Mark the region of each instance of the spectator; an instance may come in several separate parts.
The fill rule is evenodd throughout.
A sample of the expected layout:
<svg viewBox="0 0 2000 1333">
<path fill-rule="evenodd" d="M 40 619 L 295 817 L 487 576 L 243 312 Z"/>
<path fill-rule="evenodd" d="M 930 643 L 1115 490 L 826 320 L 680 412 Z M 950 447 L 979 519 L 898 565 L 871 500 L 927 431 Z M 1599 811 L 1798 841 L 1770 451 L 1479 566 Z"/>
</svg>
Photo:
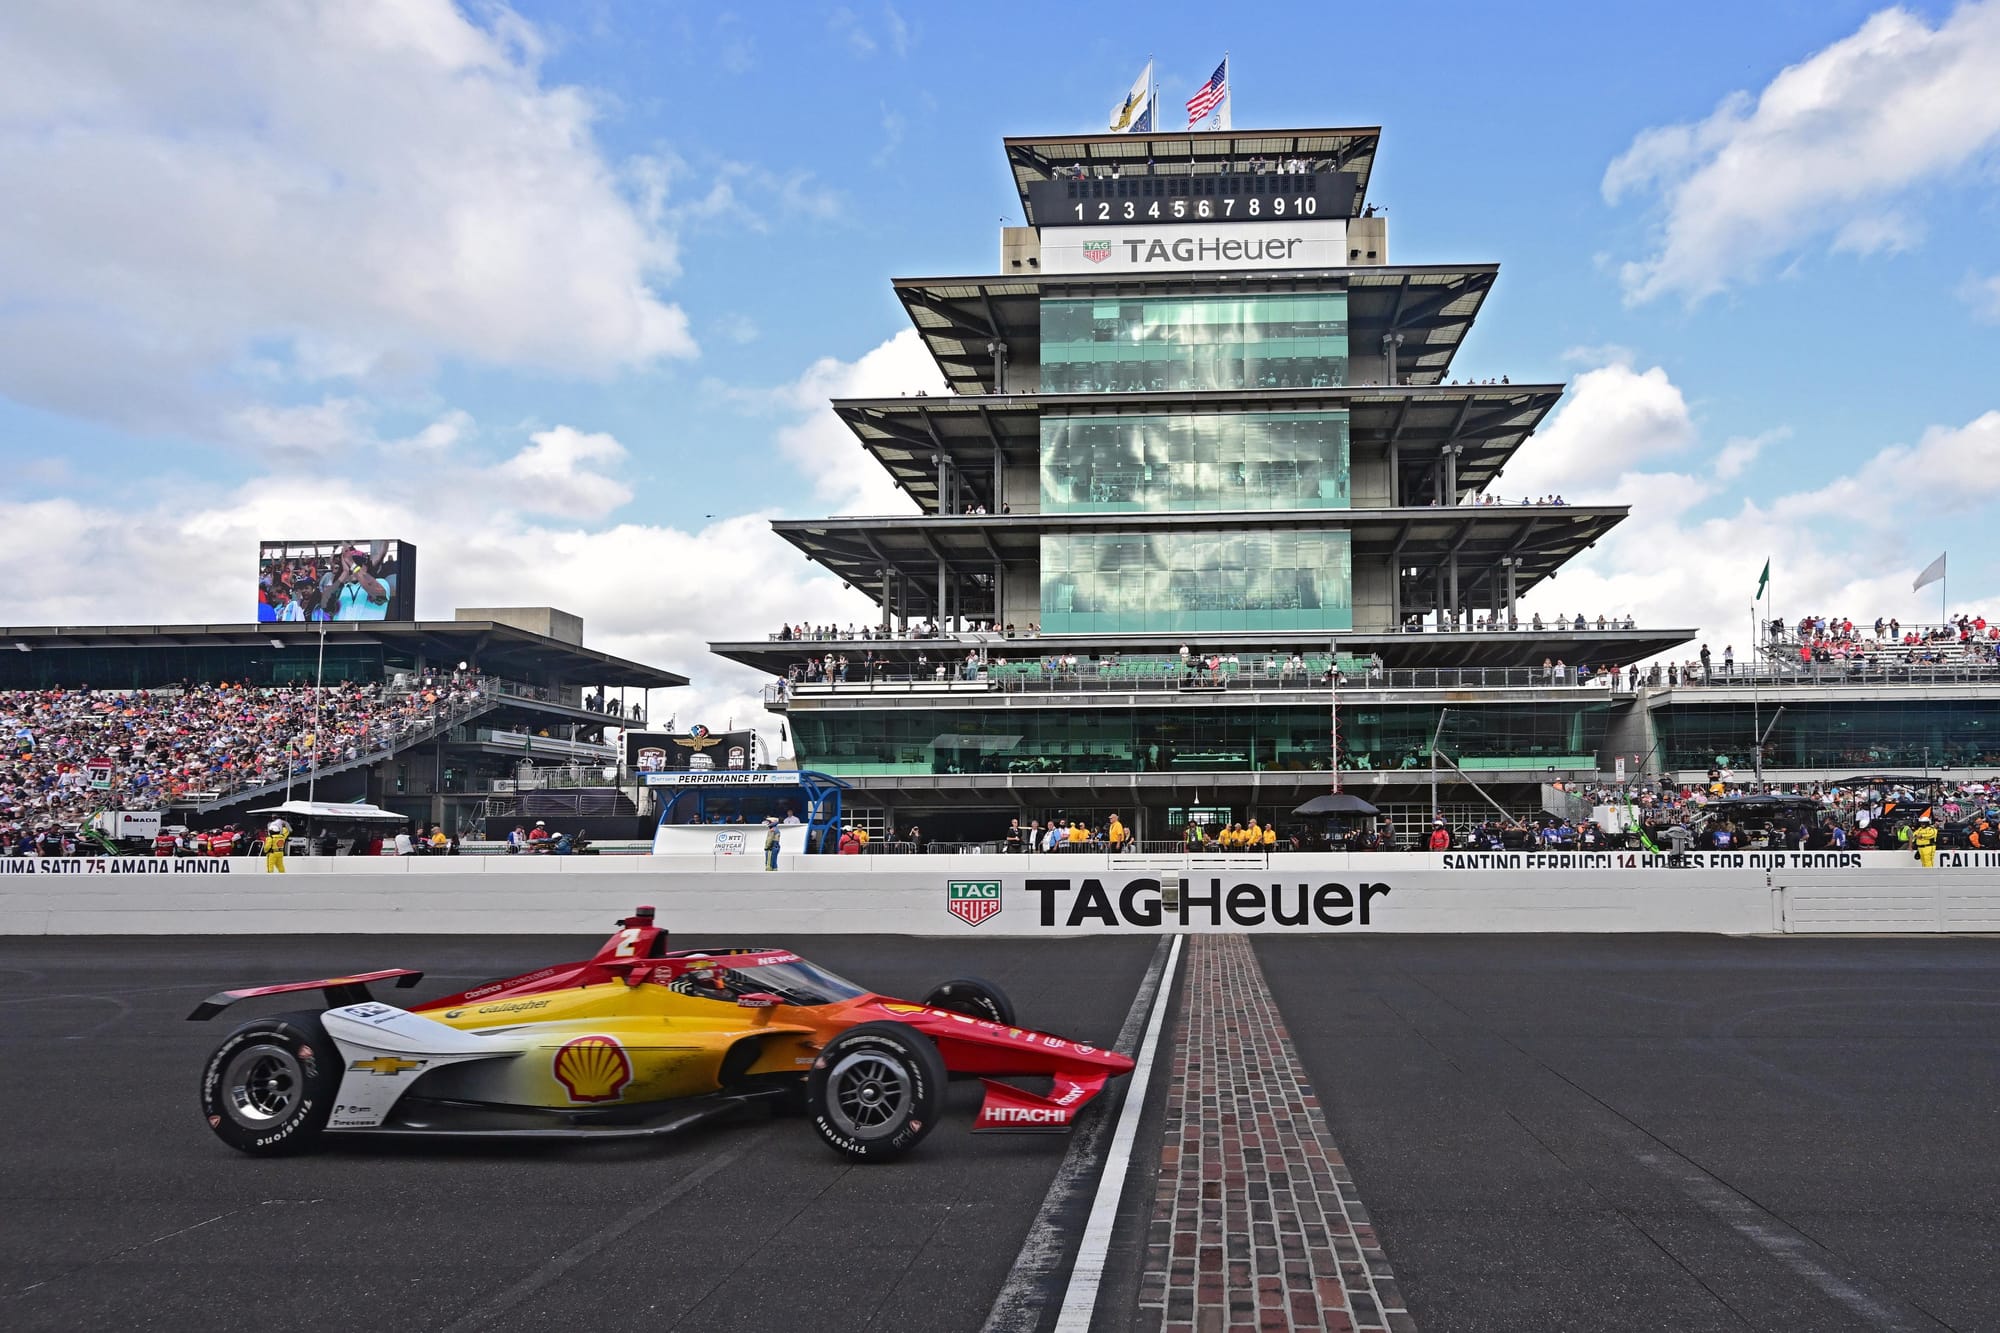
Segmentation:
<svg viewBox="0 0 2000 1333">
<path fill-rule="evenodd" d="M 413 854 L 413 844 L 408 825 L 399 827 L 395 835 L 394 846 L 396 855 L 400 857 L 406 857 Z"/>
</svg>

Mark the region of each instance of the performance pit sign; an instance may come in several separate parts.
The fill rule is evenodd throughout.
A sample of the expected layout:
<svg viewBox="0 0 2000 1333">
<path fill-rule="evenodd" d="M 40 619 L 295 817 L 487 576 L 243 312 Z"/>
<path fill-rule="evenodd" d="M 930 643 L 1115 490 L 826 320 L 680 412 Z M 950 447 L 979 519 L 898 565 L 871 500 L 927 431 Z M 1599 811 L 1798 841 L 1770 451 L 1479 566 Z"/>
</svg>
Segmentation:
<svg viewBox="0 0 2000 1333">
<path fill-rule="evenodd" d="M 1348 264 L 1345 222 L 1340 220 L 1237 222 L 1167 226 L 1052 227 L 1041 232 L 1040 268 L 1044 273 L 1129 275 L 1172 271 L 1337 268 Z"/>
</svg>

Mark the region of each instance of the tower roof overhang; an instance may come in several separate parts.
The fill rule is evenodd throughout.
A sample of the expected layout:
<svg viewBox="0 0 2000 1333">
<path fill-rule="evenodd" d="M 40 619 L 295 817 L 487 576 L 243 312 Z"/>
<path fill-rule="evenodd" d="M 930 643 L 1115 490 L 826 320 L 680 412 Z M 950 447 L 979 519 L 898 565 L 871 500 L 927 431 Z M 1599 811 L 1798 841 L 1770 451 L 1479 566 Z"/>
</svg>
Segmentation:
<svg viewBox="0 0 2000 1333">
<path fill-rule="evenodd" d="M 1355 178 L 1352 213 L 1359 215 L 1380 138 L 1380 127 L 1193 131 L 1009 137 L 1002 142 L 1028 224 L 1038 226 L 1030 198 L 1031 188 L 1077 166 L 1092 174 L 1113 169 L 1164 176 L 1220 175 L 1246 171 L 1251 160 L 1303 159 L 1312 170 L 1341 172 Z"/>
<path fill-rule="evenodd" d="M 1017 567 L 1039 564 L 1041 537 L 1068 532 L 1265 531 L 1347 529 L 1355 557 L 1393 559 L 1403 568 L 1430 569 L 1456 556 L 1463 578 L 1475 580 L 1499 571 L 1505 558 L 1516 561 L 1516 591 L 1523 594 L 1601 538 L 1630 512 L 1627 506 L 1511 505 L 1459 505 L 1381 509 L 943 516 L 923 515 L 860 516 L 774 521 L 773 530 L 827 570 L 879 601 L 881 572 L 888 570 L 935 594 L 940 566 L 948 579 L 990 575 L 996 564 Z"/>
<path fill-rule="evenodd" d="M 1458 445 L 1457 474 L 1460 490 L 1482 491 L 1560 399 L 1563 385 L 1513 385 L 1244 390 L 1193 392 L 911 397 L 835 400 L 834 410 L 903 490 L 928 512 L 939 509 L 938 464 L 941 455 L 965 480 L 969 496 L 993 511 L 1000 509 L 991 485 L 991 463 L 996 450 L 1006 465 L 1034 465 L 1038 462 L 1041 417 L 1057 416 L 1349 411 L 1351 455 L 1365 457 L 1396 455 L 1400 498 L 1427 497 L 1445 445 Z"/>
<path fill-rule="evenodd" d="M 1439 384 L 1498 275 L 1498 264 L 1473 265 L 1371 266 L 1336 269 L 1198 271 L 1120 279 L 1038 274 L 895 279 L 895 292 L 949 384 L 959 393 L 994 392 L 992 343 L 1006 342 L 1014 362 L 1040 362 L 1040 303 L 1044 297 L 1159 297 L 1346 290 L 1350 343 L 1372 354 L 1385 334 L 1402 334 L 1397 370 L 1414 386 Z"/>
</svg>

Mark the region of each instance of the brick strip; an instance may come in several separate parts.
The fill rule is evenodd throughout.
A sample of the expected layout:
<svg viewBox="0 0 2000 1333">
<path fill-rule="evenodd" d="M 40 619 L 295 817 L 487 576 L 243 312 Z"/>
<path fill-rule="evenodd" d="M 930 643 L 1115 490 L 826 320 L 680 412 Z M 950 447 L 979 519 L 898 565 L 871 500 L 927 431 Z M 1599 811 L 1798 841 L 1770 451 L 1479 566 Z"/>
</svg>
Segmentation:
<svg viewBox="0 0 2000 1333">
<path fill-rule="evenodd" d="M 1227 1330 L 1415 1330 L 1383 1251 L 1299 1061 L 1246 935 L 1201 934 L 1190 937 L 1177 1044 L 1170 1071 L 1160 1168 L 1147 1238 L 1138 1325 L 1172 1333 L 1223 1333 Z"/>
</svg>

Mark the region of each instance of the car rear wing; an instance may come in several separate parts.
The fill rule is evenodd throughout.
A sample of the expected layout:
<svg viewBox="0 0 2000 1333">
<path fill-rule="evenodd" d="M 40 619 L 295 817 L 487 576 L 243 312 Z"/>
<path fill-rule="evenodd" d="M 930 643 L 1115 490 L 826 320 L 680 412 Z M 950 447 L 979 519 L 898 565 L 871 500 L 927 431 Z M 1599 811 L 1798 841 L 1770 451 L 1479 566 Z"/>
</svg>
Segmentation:
<svg viewBox="0 0 2000 1333">
<path fill-rule="evenodd" d="M 206 1021 L 239 1000 L 271 995 L 318 990 L 324 993 L 327 1007 L 332 1008 L 368 1002 L 373 999 L 367 983 L 394 979 L 397 988 L 404 989 L 414 986 L 422 979 L 424 972 L 407 969 L 388 969 L 372 972 L 324 979 L 221 991 L 202 1001 L 188 1016 L 188 1021 Z"/>
</svg>

